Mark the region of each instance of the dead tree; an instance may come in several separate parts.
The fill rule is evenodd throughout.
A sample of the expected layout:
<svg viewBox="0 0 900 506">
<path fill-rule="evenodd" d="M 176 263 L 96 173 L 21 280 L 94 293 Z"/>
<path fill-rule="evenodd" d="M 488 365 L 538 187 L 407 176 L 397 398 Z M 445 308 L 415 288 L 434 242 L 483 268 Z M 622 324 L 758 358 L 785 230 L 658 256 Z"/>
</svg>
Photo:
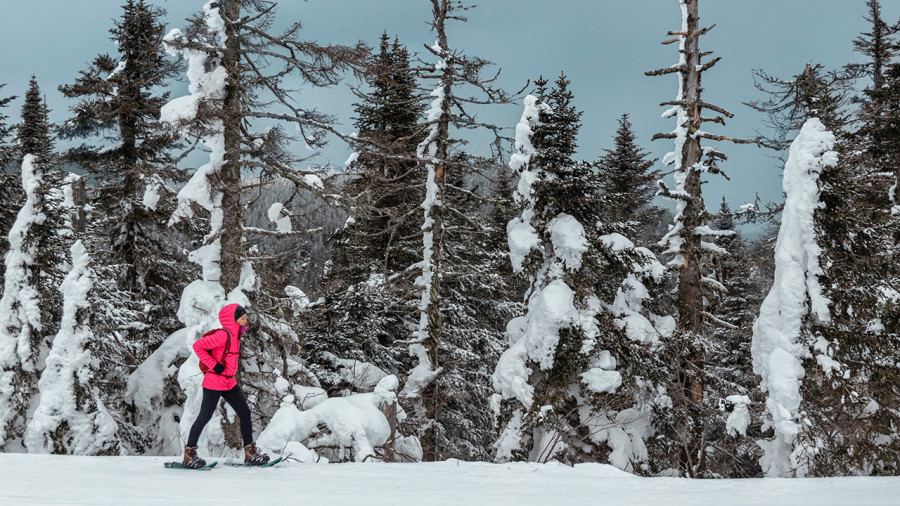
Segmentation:
<svg viewBox="0 0 900 506">
<path fill-rule="evenodd" d="M 699 29 L 698 0 L 682 0 L 682 30 L 667 33 L 674 37 L 661 44 L 679 43 L 679 64 L 646 73 L 649 77 L 679 73 L 679 90 L 675 100 L 661 103 L 671 107 L 663 117 L 677 117 L 676 129 L 672 132 L 655 134 L 653 139 L 675 139 L 675 150 L 664 158 L 664 164 L 674 165 L 675 189 L 670 189 L 661 181 L 659 194 L 678 202 L 674 223 L 660 244 L 667 246 L 666 253 L 675 254 L 669 265 L 678 270 L 678 285 L 676 305 L 678 309 L 678 336 L 688 342 L 675 346 L 683 351 L 677 369 L 682 394 L 674 397 L 685 399 L 687 413 L 697 412 L 689 408 L 702 404 L 704 396 L 704 366 L 705 354 L 697 336 L 703 333 L 705 324 L 716 324 L 718 320 L 704 308 L 704 293 L 721 289 L 720 284 L 703 276 L 704 256 L 728 254 L 707 238 L 723 234 L 708 227 L 709 219 L 701 189 L 703 173 L 723 174 L 716 164 L 727 158 L 722 152 L 701 145 L 702 139 L 740 143 L 754 143 L 707 132 L 702 129 L 704 123 L 725 124 L 725 119 L 734 115 L 720 107 L 704 102 L 702 98 L 701 76 L 719 61 L 719 57 L 703 61 L 712 52 L 700 52 L 699 39 L 714 27 Z M 681 465 L 686 474 L 695 476 L 703 471 L 703 420 L 688 416 L 678 433 L 684 438 Z M 703 116 L 709 110 L 713 115 Z"/>
</svg>

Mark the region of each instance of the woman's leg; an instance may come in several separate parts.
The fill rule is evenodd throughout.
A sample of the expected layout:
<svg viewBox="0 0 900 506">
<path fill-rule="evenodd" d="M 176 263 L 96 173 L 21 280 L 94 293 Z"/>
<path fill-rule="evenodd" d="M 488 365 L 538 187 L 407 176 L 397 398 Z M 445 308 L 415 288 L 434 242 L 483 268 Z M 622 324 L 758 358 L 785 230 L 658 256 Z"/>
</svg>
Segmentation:
<svg viewBox="0 0 900 506">
<path fill-rule="evenodd" d="M 203 395 L 200 412 L 190 431 L 188 441 L 186 446 L 191 447 L 196 447 L 200 436 L 203 429 L 212 417 L 215 411 L 216 406 L 223 392 L 203 388 Z"/>
<path fill-rule="evenodd" d="M 222 396 L 225 400 L 232 408 L 236 413 L 240 420 L 240 426 L 244 446 L 254 442 L 250 409 L 240 387 L 236 385 L 230 391 L 222 392 Z"/>
</svg>

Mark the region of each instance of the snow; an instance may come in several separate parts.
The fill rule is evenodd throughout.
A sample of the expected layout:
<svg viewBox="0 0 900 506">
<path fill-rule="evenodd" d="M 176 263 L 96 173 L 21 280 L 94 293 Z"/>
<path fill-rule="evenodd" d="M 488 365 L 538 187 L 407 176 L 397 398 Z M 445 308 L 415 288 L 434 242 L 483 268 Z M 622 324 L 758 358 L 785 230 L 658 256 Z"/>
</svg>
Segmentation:
<svg viewBox="0 0 900 506">
<path fill-rule="evenodd" d="M 602 244 L 615 252 L 621 251 L 634 248 L 634 243 L 620 233 L 616 233 L 604 235 L 599 237 Z"/>
<path fill-rule="evenodd" d="M 155 211 L 160 200 L 160 192 L 163 187 L 163 182 L 159 176 L 153 175 L 145 186 L 145 191 L 143 196 L 142 203 L 147 210 Z"/>
<path fill-rule="evenodd" d="M 345 397 L 334 397 L 320 400 L 303 412 L 295 406 L 293 395 L 287 396 L 258 439 L 259 446 L 270 451 L 280 450 L 289 442 L 300 443 L 311 448 L 318 447 L 339 447 L 339 457 L 344 457 L 344 450 L 351 450 L 354 462 L 366 461 L 367 457 L 376 455 L 374 448 L 383 445 L 391 435 L 390 423 L 380 409 L 382 405 L 396 403 L 397 398 L 394 391 L 400 386 L 396 376 L 388 375 L 379 381 L 373 393 L 356 394 Z M 320 426 L 327 427 L 328 433 L 320 431 Z"/>
<path fill-rule="evenodd" d="M 92 330 L 81 321 L 86 314 L 80 316 L 81 310 L 90 309 L 88 294 L 92 288 L 94 274 L 89 265 L 91 260 L 81 241 L 76 241 L 70 249 L 73 267 L 60 286 L 63 299 L 63 314 L 59 332 L 55 336 L 39 382 L 40 398 L 38 405 L 28 424 L 25 436 L 25 443 L 30 453 L 49 453 L 63 449 L 66 453 L 76 455 L 93 455 L 112 452 L 122 452 L 117 443 L 117 425 L 101 400 L 99 391 L 91 384 L 94 358 L 87 347 L 94 338 Z"/>
<path fill-rule="evenodd" d="M 565 213 L 561 213 L 552 220 L 548 225 L 554 253 L 565 265 L 569 269 L 574 271 L 580 269 L 582 262 L 582 255 L 589 250 L 584 228 L 574 217 Z"/>
<path fill-rule="evenodd" d="M 514 272 L 522 272 L 524 260 L 533 249 L 538 249 L 541 243 L 536 231 L 530 222 L 531 212 L 527 211 L 522 217 L 517 217 L 511 220 L 507 225 L 508 242 L 511 260 Z"/>
<path fill-rule="evenodd" d="M 726 400 L 732 403 L 734 407 L 732 411 L 729 415 L 726 422 L 726 430 L 728 434 L 733 435 L 739 434 L 746 437 L 746 432 L 751 420 L 748 406 L 751 402 L 750 398 L 745 395 L 732 395 L 726 397 Z"/>
<path fill-rule="evenodd" d="M 423 233 L 423 259 L 420 265 L 422 269 L 421 275 L 417 277 L 414 284 L 422 289 L 418 308 L 420 312 L 418 328 L 413 341 L 409 346 L 410 356 L 415 357 L 417 365 L 408 374 L 401 396 L 407 398 L 417 398 L 428 384 L 442 372 L 442 368 L 434 369 L 424 344 L 429 337 L 428 311 L 432 303 L 432 292 L 434 273 L 434 226 L 433 209 L 442 207 L 442 196 L 437 182 L 436 164 L 444 163 L 435 157 L 438 148 L 437 141 L 439 126 L 443 113 L 443 104 L 451 84 L 441 81 L 429 96 L 435 97 L 425 114 L 428 125 L 426 138 L 417 145 L 417 159 L 425 165 L 427 171 L 426 182 L 426 196 L 421 206 L 424 212 L 424 221 L 421 229 Z M 442 59 L 437 66 L 446 65 Z"/>
<path fill-rule="evenodd" d="M 373 364 L 356 360 L 340 358 L 328 352 L 323 352 L 323 357 L 330 361 L 337 369 L 340 376 L 357 390 L 366 392 L 370 391 L 383 379 L 390 375 Z"/>
<path fill-rule="evenodd" d="M 622 375 L 617 371 L 610 371 L 599 368 L 592 368 L 582 374 L 582 381 L 590 390 L 596 393 L 614 393 L 622 384 Z"/>
<path fill-rule="evenodd" d="M 322 180 L 318 175 L 314 174 L 304 174 L 303 179 L 305 184 L 306 184 L 315 190 L 324 190 L 324 184 Z"/>
<path fill-rule="evenodd" d="M 137 425 L 144 427 L 157 427 L 156 438 L 156 446 L 174 452 L 181 450 L 180 429 L 177 419 L 182 415 L 182 406 L 178 405 L 168 406 L 164 397 L 167 378 L 177 377 L 178 371 L 177 363 L 191 356 L 191 349 L 185 345 L 187 330 L 183 329 L 172 334 L 128 377 L 126 397 L 132 400 L 136 409 Z"/>
<path fill-rule="evenodd" d="M 820 207 L 818 177 L 824 168 L 837 163 L 837 155 L 833 150 L 835 138 L 818 119 L 812 118 L 805 123 L 791 146 L 784 173 L 785 204 L 775 249 L 775 274 L 774 285 L 762 304 L 759 317 L 754 324 L 751 350 L 754 372 L 761 377 L 761 390 L 768 393 L 765 410 L 775 431 L 775 440 L 760 442 L 765 451 L 761 463 L 767 476 L 788 476 L 795 472 L 801 476 L 806 471 L 797 464 L 793 440 L 801 430 L 798 411 L 801 401 L 801 384 L 805 373 L 800 359 L 811 355 L 802 331 L 804 317 L 811 314 L 824 323 L 829 320 L 828 299 L 824 298 L 818 278 L 823 272 L 818 260 L 821 250 L 816 241 L 814 213 Z M 828 358 L 820 353 L 821 362 Z"/>
<path fill-rule="evenodd" d="M 511 261 L 515 273 L 521 272 L 523 268 L 523 262 L 532 250 L 540 247 L 541 241 L 531 223 L 533 215 L 533 201 L 532 196 L 533 186 L 540 176 L 542 171 L 530 168 L 530 159 L 536 152 L 530 140 L 534 128 L 539 124 L 539 112 L 551 110 L 548 105 L 539 102 L 535 96 L 529 94 L 524 100 L 524 110 L 519 122 L 516 127 L 515 153 L 511 155 L 509 165 L 512 170 L 520 175 L 514 198 L 517 203 L 524 204 L 525 208 L 520 216 L 514 218 L 507 224 L 508 241 Z"/>
<path fill-rule="evenodd" d="M 21 174 L 25 196 L 25 200 L 8 234 L 9 249 L 4 259 L 5 274 L 3 295 L 0 299 L 0 449 L 9 442 L 8 429 L 15 411 L 10 404 L 16 391 L 15 384 L 18 366 L 27 371 L 33 371 L 35 367 L 35 358 L 30 345 L 32 333 L 38 333 L 43 329 L 37 289 L 31 284 L 35 282 L 33 270 L 38 247 L 30 240 L 32 227 L 43 223 L 46 219 L 41 208 L 41 199 L 37 192 L 41 183 L 42 173 L 34 164 L 34 155 L 26 155 L 22 163 Z"/>
<path fill-rule="evenodd" d="M 275 223 L 277 232 L 291 232 L 292 230 L 291 218 L 285 213 L 283 204 L 279 202 L 275 202 L 268 208 L 267 215 L 271 222 Z"/>
<path fill-rule="evenodd" d="M 723 504 L 735 506 L 806 505 L 849 505 L 888 506 L 896 503 L 900 477 L 825 478 L 797 480 L 753 479 L 731 480 L 692 480 L 676 478 L 640 478 L 603 464 L 580 464 L 570 467 L 561 464 L 507 463 L 503 465 L 452 460 L 432 463 L 369 465 L 347 464 L 319 465 L 289 461 L 267 470 L 223 467 L 204 472 L 163 469 L 162 464 L 175 457 L 88 457 L 45 455 L 0 454 L 0 474 L 6 478 L 0 492 L 0 503 L 21 505 L 88 504 L 95 506 L 136 506 L 188 504 L 247 505 L 248 489 L 268 504 L 293 504 L 301 497 L 304 504 L 351 504 L 364 505 L 427 504 L 431 505 L 486 504 L 514 504 L 521 506 L 563 504 Z"/>
<path fill-rule="evenodd" d="M 556 347 L 558 343 L 560 330 L 571 326 L 579 322 L 579 314 L 574 305 L 574 291 L 561 280 L 554 280 L 529 301 L 528 314 L 528 326 L 523 337 L 529 358 L 539 363 L 542 370 L 549 370 L 552 366 Z"/>
</svg>

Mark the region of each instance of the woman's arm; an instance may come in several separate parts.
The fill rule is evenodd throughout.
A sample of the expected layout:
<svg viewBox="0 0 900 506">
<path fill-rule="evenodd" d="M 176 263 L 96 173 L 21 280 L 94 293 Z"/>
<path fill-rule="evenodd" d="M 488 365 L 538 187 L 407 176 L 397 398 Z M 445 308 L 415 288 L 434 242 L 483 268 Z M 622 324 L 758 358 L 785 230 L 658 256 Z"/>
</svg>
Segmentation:
<svg viewBox="0 0 900 506">
<path fill-rule="evenodd" d="M 211 351 L 216 348 L 223 348 L 228 334 L 224 331 L 219 331 L 215 333 L 200 339 L 195 342 L 192 347 L 199 360 L 211 370 L 217 365 L 218 359 L 212 356 Z"/>
</svg>

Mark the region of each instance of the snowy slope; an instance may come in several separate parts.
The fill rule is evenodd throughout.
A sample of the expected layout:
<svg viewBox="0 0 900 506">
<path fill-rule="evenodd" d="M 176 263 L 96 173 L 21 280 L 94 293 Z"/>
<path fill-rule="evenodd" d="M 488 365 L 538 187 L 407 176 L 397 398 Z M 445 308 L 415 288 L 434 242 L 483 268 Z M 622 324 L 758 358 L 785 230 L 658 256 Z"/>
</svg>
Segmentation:
<svg viewBox="0 0 900 506">
<path fill-rule="evenodd" d="M 0 505 L 74 504 L 97 505 L 246 505 L 250 504 L 415 505 L 487 504 L 496 505 L 599 504 L 806 505 L 895 505 L 900 491 L 900 478 L 853 477 L 849 478 L 797 479 L 700 480 L 636 477 L 606 465 L 581 465 L 571 468 L 556 464 L 496 464 L 453 461 L 415 464 L 288 464 L 270 469 L 218 468 L 204 472 L 163 469 L 164 457 L 85 457 L 13 454 L 0 454 Z"/>
</svg>

